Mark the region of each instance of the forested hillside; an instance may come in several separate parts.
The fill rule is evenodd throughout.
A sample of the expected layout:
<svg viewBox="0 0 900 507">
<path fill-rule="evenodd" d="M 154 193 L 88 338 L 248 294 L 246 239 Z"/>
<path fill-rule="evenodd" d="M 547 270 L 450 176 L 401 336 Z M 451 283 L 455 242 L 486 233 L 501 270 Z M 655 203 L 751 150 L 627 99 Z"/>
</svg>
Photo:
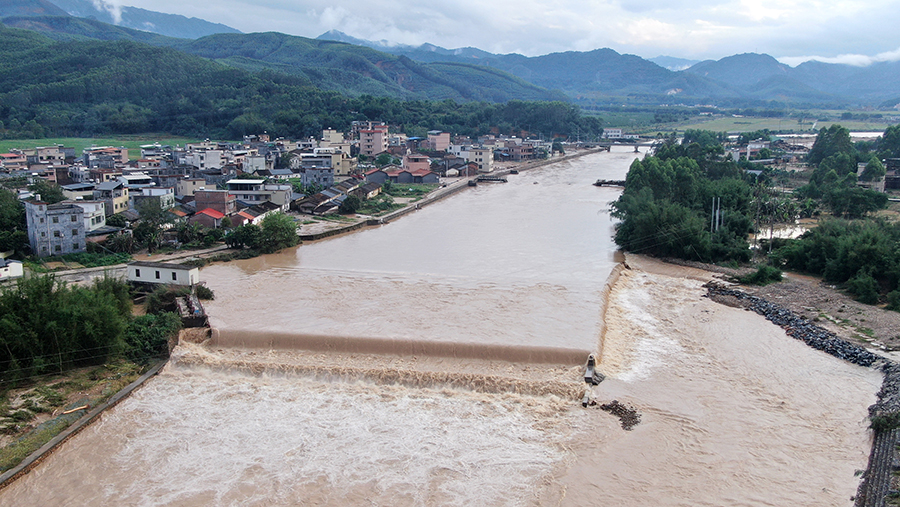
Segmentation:
<svg viewBox="0 0 900 507">
<path fill-rule="evenodd" d="M 582 116 L 577 108 L 563 102 L 458 103 L 452 100 L 434 101 L 405 101 L 368 95 L 353 97 L 315 87 L 310 79 L 263 70 L 255 74 L 171 49 L 127 41 L 70 41 L 62 44 L 30 31 L 0 27 L 0 107 L 0 134 L 8 137 L 81 136 L 157 132 L 216 138 L 238 138 L 244 134 L 266 131 L 274 135 L 297 138 L 320 134 L 327 126 L 346 130 L 352 120 L 380 120 L 402 127 L 413 136 L 431 129 L 443 129 L 462 134 L 543 132 L 564 135 L 575 132 L 596 136 L 603 130 L 599 118 Z M 468 69 L 452 69 L 462 75 Z"/>
<path fill-rule="evenodd" d="M 10 27 L 37 31 L 57 40 L 127 40 L 174 48 L 188 53 L 217 61 L 226 65 L 250 71 L 270 70 L 299 77 L 320 88 L 352 96 L 367 94 L 405 99 L 445 100 L 503 102 L 509 100 L 565 100 L 564 93 L 550 91 L 501 71 L 469 64 L 464 67 L 418 63 L 404 56 L 397 56 L 368 48 L 339 42 L 311 39 L 273 32 L 246 34 L 216 34 L 194 40 L 174 38 L 112 25 L 93 20 L 68 16 L 5 17 L 2 22 Z"/>
</svg>

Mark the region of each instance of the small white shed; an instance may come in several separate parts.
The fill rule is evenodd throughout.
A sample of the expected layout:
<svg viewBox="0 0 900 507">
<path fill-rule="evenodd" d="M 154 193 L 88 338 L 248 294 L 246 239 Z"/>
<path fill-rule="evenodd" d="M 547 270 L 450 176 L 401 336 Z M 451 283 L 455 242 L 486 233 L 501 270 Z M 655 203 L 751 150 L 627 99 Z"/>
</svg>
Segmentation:
<svg viewBox="0 0 900 507">
<path fill-rule="evenodd" d="M 180 264 L 138 261 L 135 261 L 127 264 L 127 281 L 135 283 L 165 284 L 174 285 L 191 286 L 199 282 L 199 268 Z"/>
</svg>

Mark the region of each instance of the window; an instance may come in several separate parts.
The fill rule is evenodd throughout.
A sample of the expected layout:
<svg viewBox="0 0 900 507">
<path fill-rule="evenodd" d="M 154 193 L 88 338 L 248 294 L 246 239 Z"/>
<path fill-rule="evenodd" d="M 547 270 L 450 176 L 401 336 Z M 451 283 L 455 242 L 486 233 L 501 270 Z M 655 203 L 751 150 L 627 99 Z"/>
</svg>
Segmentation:
<svg viewBox="0 0 900 507">
<path fill-rule="evenodd" d="M 156 279 L 160 279 L 160 271 L 155 271 L 155 277 Z"/>
<path fill-rule="evenodd" d="M 176 272 L 172 272 L 172 279 L 173 281 L 177 281 L 177 274 Z"/>
<path fill-rule="evenodd" d="M 59 218 L 58 216 L 54 216 L 53 218 L 52 216 L 52 223 L 59 223 Z"/>
<path fill-rule="evenodd" d="M 74 250 L 78 250 L 79 248 L 79 243 L 73 243 L 73 248 Z"/>
<path fill-rule="evenodd" d="M 42 224 L 45 221 L 43 217 L 40 217 L 39 222 L 40 223 Z"/>
<path fill-rule="evenodd" d="M 78 230 L 76 229 L 72 229 L 72 235 L 73 237 L 78 235 Z"/>
<path fill-rule="evenodd" d="M 136 278 L 140 278 L 141 274 L 140 273 L 140 269 L 135 268 L 135 276 Z"/>
<path fill-rule="evenodd" d="M 61 232 L 59 230 L 55 230 L 54 232 L 53 230 L 53 236 L 57 238 L 61 237 Z"/>
<path fill-rule="evenodd" d="M 46 232 L 41 231 L 43 232 L 41 232 L 41 237 L 46 237 Z"/>
<path fill-rule="evenodd" d="M 75 215 L 71 215 L 70 217 L 70 221 L 72 222 L 76 222 L 77 220 L 77 216 Z"/>
<path fill-rule="evenodd" d="M 61 251 L 61 245 L 55 245 L 54 250 L 58 252 Z"/>
</svg>

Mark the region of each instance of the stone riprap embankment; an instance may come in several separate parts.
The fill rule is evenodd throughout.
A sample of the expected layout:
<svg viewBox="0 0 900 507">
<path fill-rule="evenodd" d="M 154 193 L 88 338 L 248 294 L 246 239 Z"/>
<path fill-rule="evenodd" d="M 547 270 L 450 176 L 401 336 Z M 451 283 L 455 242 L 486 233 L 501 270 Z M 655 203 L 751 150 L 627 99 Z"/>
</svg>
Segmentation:
<svg viewBox="0 0 900 507">
<path fill-rule="evenodd" d="M 900 469 L 900 461 L 896 450 L 900 431 L 896 428 L 900 422 L 900 364 L 882 358 L 858 345 L 852 344 L 785 308 L 759 297 L 750 295 L 715 282 L 710 282 L 703 286 L 707 289 L 706 297 L 723 304 L 745 308 L 754 311 L 785 330 L 789 336 L 804 341 L 807 345 L 849 362 L 868 367 L 882 359 L 881 368 L 884 374 L 882 386 L 878 394 L 878 401 L 868 408 L 873 431 L 873 444 L 867 469 L 863 475 L 855 501 L 855 507 L 884 507 L 886 498 L 896 494 L 898 484 L 892 471 Z"/>
<path fill-rule="evenodd" d="M 810 346 L 846 361 L 866 367 L 870 366 L 880 359 L 877 355 L 858 345 L 850 343 L 831 332 L 817 325 L 785 308 L 739 290 L 729 288 L 713 281 L 705 285 L 707 292 L 706 297 L 733 306 L 740 306 L 751 310 L 784 329 L 790 337 L 801 340 Z M 733 299 L 732 303 L 726 300 Z"/>
</svg>

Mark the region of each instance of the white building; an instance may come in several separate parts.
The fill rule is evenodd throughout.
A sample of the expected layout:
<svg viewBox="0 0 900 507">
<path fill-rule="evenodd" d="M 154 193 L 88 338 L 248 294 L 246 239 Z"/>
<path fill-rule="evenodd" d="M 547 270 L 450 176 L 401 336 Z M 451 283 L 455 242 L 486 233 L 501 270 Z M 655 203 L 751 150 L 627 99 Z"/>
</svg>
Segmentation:
<svg viewBox="0 0 900 507">
<path fill-rule="evenodd" d="M 139 283 L 191 286 L 199 282 L 199 268 L 180 264 L 137 261 L 128 263 L 126 278 L 128 282 Z"/>
<path fill-rule="evenodd" d="M 21 277 L 24 275 L 24 270 L 22 262 L 14 260 L 9 260 L 0 258 L 0 281 L 4 281 Z"/>
</svg>

